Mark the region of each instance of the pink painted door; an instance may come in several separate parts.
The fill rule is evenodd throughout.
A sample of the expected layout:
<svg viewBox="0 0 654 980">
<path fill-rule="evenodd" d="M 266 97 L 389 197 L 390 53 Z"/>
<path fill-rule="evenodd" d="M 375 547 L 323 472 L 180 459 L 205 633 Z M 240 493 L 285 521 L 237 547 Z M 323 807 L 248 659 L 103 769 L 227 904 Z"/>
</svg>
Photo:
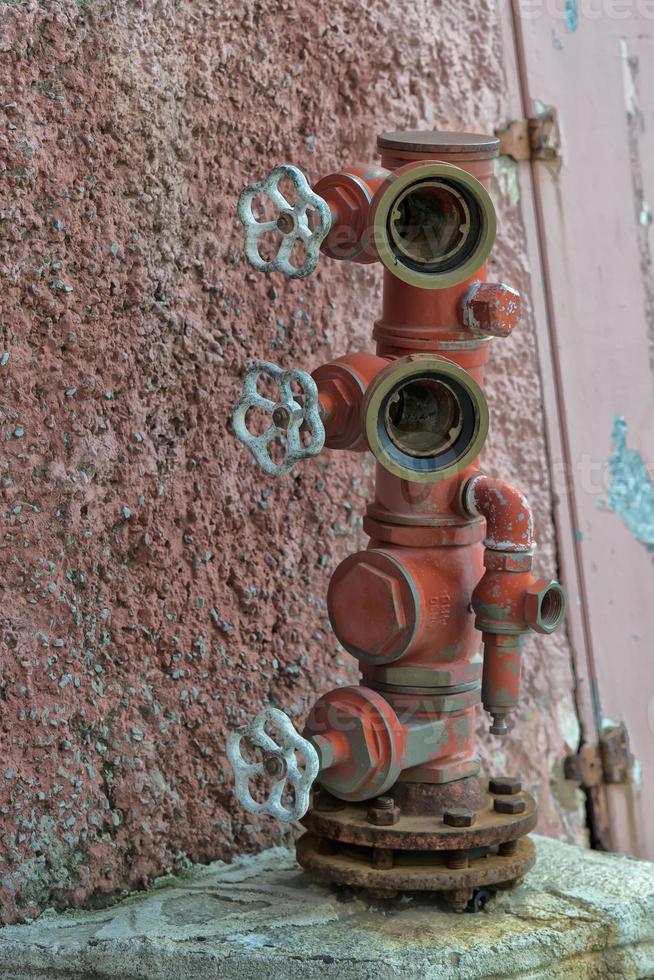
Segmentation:
<svg viewBox="0 0 654 980">
<path fill-rule="evenodd" d="M 579 713 L 585 740 L 591 744 L 612 723 L 625 723 L 635 761 L 631 784 L 606 787 L 612 846 L 654 859 L 654 451 L 654 271 L 650 263 L 654 235 L 650 206 L 654 209 L 654 4 L 636 0 L 617 3 L 610 0 L 518 0 L 504 9 L 504 27 L 516 61 L 508 70 L 509 100 L 516 115 L 534 116 L 540 104 L 556 107 L 562 131 L 561 168 L 536 159 L 519 165 L 533 277 L 540 351 L 563 578 L 571 592 L 569 626 L 576 659 Z"/>
</svg>

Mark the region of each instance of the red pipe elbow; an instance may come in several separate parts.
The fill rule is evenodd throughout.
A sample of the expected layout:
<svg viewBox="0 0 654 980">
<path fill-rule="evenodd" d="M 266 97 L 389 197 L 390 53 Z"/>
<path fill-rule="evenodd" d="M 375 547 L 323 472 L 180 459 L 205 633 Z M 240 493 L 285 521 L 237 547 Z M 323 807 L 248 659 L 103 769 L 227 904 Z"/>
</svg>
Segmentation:
<svg viewBox="0 0 654 980">
<path fill-rule="evenodd" d="M 486 548 L 495 551 L 521 552 L 530 551 L 534 544 L 534 525 L 532 512 L 527 499 L 524 494 L 506 482 L 478 474 L 470 479 L 463 489 L 463 502 L 466 512 L 474 516 L 483 516 L 488 524 L 484 543 Z"/>
</svg>

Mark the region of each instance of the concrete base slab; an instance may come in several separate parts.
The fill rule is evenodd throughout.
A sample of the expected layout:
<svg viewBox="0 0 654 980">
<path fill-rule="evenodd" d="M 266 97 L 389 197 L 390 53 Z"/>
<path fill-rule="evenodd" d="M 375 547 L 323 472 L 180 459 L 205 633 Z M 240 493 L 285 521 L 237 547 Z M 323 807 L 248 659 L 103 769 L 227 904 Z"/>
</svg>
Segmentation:
<svg viewBox="0 0 654 980">
<path fill-rule="evenodd" d="M 654 977 L 654 865 L 620 856 L 605 855 L 536 836 L 538 864 L 518 890 L 498 893 L 478 915 L 450 913 L 436 898 L 419 895 L 399 898 L 388 904 L 367 902 L 313 883 L 296 865 L 291 852 L 278 848 L 228 864 L 194 867 L 187 876 L 162 878 L 149 892 L 135 894 L 108 910 L 48 912 L 32 923 L 0 930 L 0 977 L 15 980 L 66 978 L 80 980 L 246 980 L 332 977 L 347 980 L 508 978 L 593 980 Z"/>
</svg>

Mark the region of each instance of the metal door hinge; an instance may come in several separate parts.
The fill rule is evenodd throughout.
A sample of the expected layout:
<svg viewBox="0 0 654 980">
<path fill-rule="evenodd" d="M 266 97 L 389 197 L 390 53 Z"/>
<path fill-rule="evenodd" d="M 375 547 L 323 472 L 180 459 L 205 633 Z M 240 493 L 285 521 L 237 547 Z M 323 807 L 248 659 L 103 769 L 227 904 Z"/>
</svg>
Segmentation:
<svg viewBox="0 0 654 980">
<path fill-rule="evenodd" d="M 583 744 L 578 753 L 567 757 L 564 762 L 564 771 L 565 777 L 579 783 L 585 790 L 602 785 L 623 784 L 629 782 L 633 760 L 629 748 L 628 734 L 624 725 L 620 724 L 604 729 L 597 744 Z"/>
<path fill-rule="evenodd" d="M 543 160 L 560 166 L 562 162 L 560 130 L 557 111 L 553 106 L 544 106 L 539 104 L 537 114 L 530 118 L 511 121 L 505 128 L 496 130 L 496 134 L 500 139 L 500 154 L 509 156 L 517 162 L 532 160 Z"/>
</svg>

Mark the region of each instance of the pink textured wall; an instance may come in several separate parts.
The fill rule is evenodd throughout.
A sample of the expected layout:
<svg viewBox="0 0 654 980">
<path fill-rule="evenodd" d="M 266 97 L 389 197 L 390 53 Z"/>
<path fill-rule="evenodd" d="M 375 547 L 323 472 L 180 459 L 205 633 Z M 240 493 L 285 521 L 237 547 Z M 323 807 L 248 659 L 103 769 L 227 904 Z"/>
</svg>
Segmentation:
<svg viewBox="0 0 654 980">
<path fill-rule="evenodd" d="M 239 188 L 280 161 L 295 162 L 313 179 L 342 162 L 371 158 L 379 129 L 422 126 L 490 131 L 504 119 L 501 50 L 491 0 L 402 0 L 390 6 L 341 0 L 320 8 L 307 0 L 274 5 L 162 0 L 149 3 L 27 0 L 0 6 L 2 221 L 0 339 L 2 534 L 0 540 L 0 901 L 6 922 L 54 903 L 78 903 L 146 883 L 181 857 L 208 860 L 284 839 L 281 827 L 235 809 L 223 750 L 225 731 L 268 703 L 284 706 L 300 721 L 318 692 L 353 676 L 353 666 L 329 632 L 324 600 L 330 572 L 341 558 L 362 545 L 360 518 L 372 468 L 364 458 L 327 453 L 278 483 L 260 474 L 226 429 L 246 356 L 261 356 L 310 369 L 334 355 L 366 347 L 379 299 L 379 272 L 325 262 L 309 282 L 294 285 L 253 275 L 242 259 L 234 209 Z M 486 740 L 485 754 L 494 770 L 520 771 L 540 792 L 544 831 L 581 840 L 583 819 L 578 797 L 561 783 L 560 763 L 576 734 L 566 638 L 530 643 L 520 730 L 525 742 Z M 533 499 L 541 536 L 540 570 L 556 570 L 533 327 L 527 315 L 518 336 L 495 347 L 489 379 L 494 426 L 487 468 L 517 482 Z M 501 238 L 495 253 L 497 272 L 529 295 L 519 208 L 497 185 Z"/>
</svg>

